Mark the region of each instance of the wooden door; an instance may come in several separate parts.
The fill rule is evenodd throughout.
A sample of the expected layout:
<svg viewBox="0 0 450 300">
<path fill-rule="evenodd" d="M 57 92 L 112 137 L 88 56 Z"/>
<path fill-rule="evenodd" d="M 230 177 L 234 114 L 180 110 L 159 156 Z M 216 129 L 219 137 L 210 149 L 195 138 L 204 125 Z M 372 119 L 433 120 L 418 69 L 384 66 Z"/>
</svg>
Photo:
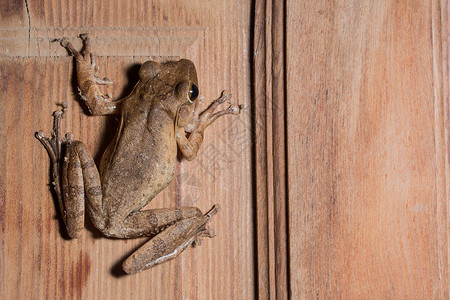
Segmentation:
<svg viewBox="0 0 450 300">
<path fill-rule="evenodd" d="M 0 72 L 1 76 L 0 143 L 0 294 L 5 299 L 360 299 L 449 299 L 449 222 L 448 89 L 448 4 L 446 0 L 408 1 L 282 1 L 268 0 L 246 1 L 121 1 L 27 1 L 5 1 L 0 4 Z M 102 75 L 114 79 L 114 86 L 103 89 L 115 98 L 128 94 L 136 82 L 140 64 L 147 60 L 167 61 L 185 57 L 195 62 L 204 106 L 226 88 L 234 94 L 232 101 L 248 107 L 239 117 L 226 116 L 207 130 L 201 152 L 193 162 L 180 161 L 172 184 L 152 201 L 149 207 L 196 206 L 205 211 L 217 202 L 222 208 L 211 224 L 218 236 L 188 250 L 173 261 L 132 276 L 124 275 L 119 267 L 124 258 L 148 239 L 125 240 L 104 238 L 88 221 L 80 239 L 68 240 L 51 191 L 48 155 L 33 134 L 41 128 L 48 135 L 52 125 L 51 113 L 65 100 L 70 104 L 62 125 L 90 148 L 97 162 L 116 129 L 117 117 L 91 117 L 77 94 L 72 57 L 54 40 L 66 36 L 81 48 L 78 33 L 91 32 Z"/>
</svg>

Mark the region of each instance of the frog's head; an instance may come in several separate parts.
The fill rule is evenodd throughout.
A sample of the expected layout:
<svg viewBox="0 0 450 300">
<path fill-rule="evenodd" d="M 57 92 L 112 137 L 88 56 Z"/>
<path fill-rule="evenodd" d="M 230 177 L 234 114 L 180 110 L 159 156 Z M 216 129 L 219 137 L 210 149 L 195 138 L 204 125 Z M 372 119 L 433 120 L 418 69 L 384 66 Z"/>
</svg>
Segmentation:
<svg viewBox="0 0 450 300">
<path fill-rule="evenodd" d="M 162 64 L 152 61 L 148 61 L 143 64 L 139 72 L 140 82 L 145 83 L 147 93 L 153 93 L 153 95 L 167 112 L 173 117 L 179 127 L 185 127 L 190 121 L 193 116 L 194 109 L 198 104 L 198 99 L 199 93 L 197 76 L 195 67 L 192 61 L 185 59 L 181 60 Z"/>
</svg>

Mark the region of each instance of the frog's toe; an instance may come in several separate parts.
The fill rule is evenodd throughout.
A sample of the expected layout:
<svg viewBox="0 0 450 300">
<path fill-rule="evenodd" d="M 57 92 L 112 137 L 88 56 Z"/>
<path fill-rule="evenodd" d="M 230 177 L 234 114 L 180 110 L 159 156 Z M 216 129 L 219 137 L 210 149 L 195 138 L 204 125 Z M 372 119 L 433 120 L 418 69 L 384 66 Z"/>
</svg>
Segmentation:
<svg viewBox="0 0 450 300">
<path fill-rule="evenodd" d="M 96 75 L 94 75 L 95 82 L 98 84 L 103 85 L 109 85 L 113 84 L 113 81 L 112 81 L 108 78 L 107 77 L 101 78 Z"/>
<path fill-rule="evenodd" d="M 61 38 L 59 41 L 60 41 L 60 45 L 63 47 L 67 48 L 70 43 L 68 39 L 65 37 Z"/>
<path fill-rule="evenodd" d="M 42 130 L 38 130 L 40 131 L 35 132 L 35 136 L 38 140 L 42 140 L 42 139 L 46 138 L 44 132 Z"/>
<path fill-rule="evenodd" d="M 216 214 L 220 211 L 220 206 L 217 204 L 216 204 L 204 215 L 205 217 L 208 221 Z"/>
<path fill-rule="evenodd" d="M 216 236 L 215 231 L 216 230 L 209 228 L 205 228 L 207 229 L 199 233 L 200 236 L 203 237 L 214 238 Z"/>
<path fill-rule="evenodd" d="M 201 246 L 203 241 L 203 238 L 207 237 L 208 238 L 212 238 L 216 236 L 215 232 L 214 230 L 204 226 L 202 226 L 198 233 L 195 235 L 193 243 L 193 246 Z"/>
<path fill-rule="evenodd" d="M 216 102 L 221 104 L 222 103 L 223 103 L 230 98 L 231 98 L 232 94 L 229 91 L 225 90 L 224 90 L 219 98 L 215 100 Z"/>
<path fill-rule="evenodd" d="M 85 40 L 89 37 L 89 33 L 82 33 L 78 36 L 83 40 Z"/>
</svg>

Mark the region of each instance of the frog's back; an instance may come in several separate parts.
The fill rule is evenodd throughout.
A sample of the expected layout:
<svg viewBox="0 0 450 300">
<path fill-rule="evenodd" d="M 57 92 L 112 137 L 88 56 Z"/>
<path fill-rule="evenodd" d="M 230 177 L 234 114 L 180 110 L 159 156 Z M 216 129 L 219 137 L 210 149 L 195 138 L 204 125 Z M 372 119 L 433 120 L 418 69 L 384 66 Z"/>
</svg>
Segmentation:
<svg viewBox="0 0 450 300">
<path fill-rule="evenodd" d="M 143 64 L 139 73 L 139 81 L 130 95 L 122 103 L 120 125 L 115 137 L 103 155 L 100 167 L 100 172 L 104 202 L 114 211 L 128 215 L 127 210 L 137 211 L 151 200 L 158 193 L 168 185 L 172 179 L 175 171 L 177 148 L 175 134 L 175 127 L 179 108 L 183 105 L 192 105 L 189 96 L 191 83 L 197 86 L 197 78 L 195 68 L 192 62 L 187 60 L 161 64 L 149 61 Z"/>
<path fill-rule="evenodd" d="M 176 162 L 177 148 L 174 133 L 173 123 L 168 119 L 164 119 L 164 112 L 152 111 L 152 116 L 144 111 L 129 113 L 125 109 L 123 113 L 119 129 L 115 137 L 104 153 L 100 168 L 104 201 L 116 203 L 111 208 L 118 211 L 131 207 L 135 210 L 145 205 L 171 182 L 176 168 Z"/>
</svg>

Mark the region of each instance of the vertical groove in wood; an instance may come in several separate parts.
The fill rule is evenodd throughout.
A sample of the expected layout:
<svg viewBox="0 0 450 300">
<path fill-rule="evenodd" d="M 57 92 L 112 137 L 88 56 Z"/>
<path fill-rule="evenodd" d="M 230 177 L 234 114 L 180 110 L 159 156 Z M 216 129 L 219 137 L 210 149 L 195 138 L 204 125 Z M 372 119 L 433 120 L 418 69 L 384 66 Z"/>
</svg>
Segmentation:
<svg viewBox="0 0 450 300">
<path fill-rule="evenodd" d="M 256 268 L 258 281 L 258 296 L 262 299 L 287 299 L 289 294 L 287 239 L 287 225 L 286 206 L 287 196 L 285 155 L 286 151 L 285 109 L 285 62 L 284 58 L 285 54 L 284 26 L 285 22 L 285 1 L 256 1 L 254 23 L 254 91 L 255 101 L 253 107 L 254 111 L 255 147 L 256 214 L 257 250 Z"/>
<path fill-rule="evenodd" d="M 264 132 L 267 127 L 264 119 L 265 109 L 265 97 L 266 91 L 265 80 L 265 62 L 266 58 L 265 49 L 265 0 L 257 0 L 255 4 L 254 31 L 254 47 L 253 51 L 254 57 L 253 65 L 254 83 L 254 94 L 253 113 L 255 118 L 254 122 L 255 144 L 255 177 L 256 185 L 255 214 L 256 218 L 255 223 L 256 242 L 255 253 L 256 257 L 255 261 L 256 265 L 257 289 L 256 293 L 260 299 L 269 299 L 269 281 L 268 266 L 269 264 L 267 226 L 268 228 L 267 211 L 267 176 L 266 171 L 267 167 L 266 144 L 266 136 Z M 258 125 L 262 127 L 258 131 Z"/>
<path fill-rule="evenodd" d="M 273 182 L 274 196 L 273 200 L 274 204 L 275 256 L 275 271 L 276 295 L 277 299 L 287 299 L 289 294 L 289 275 L 287 220 L 287 180 L 286 163 L 287 151 L 286 144 L 287 140 L 286 131 L 286 116 L 285 109 L 286 95 L 285 90 L 286 86 L 285 79 L 285 9 L 286 5 L 285 1 L 274 1 L 272 9 L 273 20 L 272 27 L 272 51 L 273 55 L 272 66 L 272 115 L 273 121 L 272 125 L 273 131 L 272 141 L 274 149 L 277 149 L 273 153 Z"/>
<path fill-rule="evenodd" d="M 435 134 L 436 166 L 438 166 L 436 173 L 436 208 L 437 238 L 437 249 L 439 277 L 437 285 L 438 297 L 444 299 L 449 299 L 449 286 L 450 282 L 449 273 L 450 268 L 449 253 L 450 249 L 449 244 L 449 237 L 450 223 L 448 202 L 449 188 L 449 165 L 448 156 L 449 150 L 447 137 L 448 137 L 448 54 L 447 46 L 448 30 L 447 24 L 448 20 L 448 1 L 434 0 L 432 7 L 432 32 L 433 54 L 433 62 L 435 122 Z"/>
<path fill-rule="evenodd" d="M 15 105 L 19 105 L 23 95 L 23 91 L 20 86 L 15 82 L 23 82 L 24 73 L 23 64 L 23 60 L 18 60 L 8 66 L 6 83 L 7 87 L 5 95 L 5 125 L 5 132 L 15 138 L 8 141 L 3 146 L 5 147 L 6 175 L 4 179 L 11 184 L 6 185 L 6 199 L 14 199 L 17 201 L 6 201 L 4 213 L 5 233 L 3 236 L 5 244 L 4 249 L 4 254 L 6 258 L 11 257 L 17 258 L 13 261 L 5 259 L 5 263 L 2 269 L 9 270 L 14 270 L 14 272 L 4 272 L 7 274 L 1 279 L 8 283 L 5 287 L 6 294 L 13 298 L 19 299 L 22 293 L 20 287 L 23 282 L 22 276 L 24 275 L 22 267 L 23 266 L 22 257 L 23 252 L 21 245 L 23 237 L 22 227 L 23 213 L 23 193 L 20 187 L 22 182 L 23 174 L 21 169 L 22 165 L 20 152 L 18 152 L 19 146 L 23 132 L 20 124 L 22 125 L 20 113 L 16 112 Z M 16 98 L 20 101 L 15 102 Z"/>
<path fill-rule="evenodd" d="M 449 73 L 450 61 L 449 59 L 450 55 L 450 45 L 449 41 L 450 33 L 449 23 L 450 17 L 450 6 L 448 0 L 443 0 L 442 10 L 443 20 L 444 18 L 442 35 L 443 45 L 443 52 L 444 56 L 443 61 L 443 82 L 445 129 L 445 147 L 446 153 L 445 157 L 446 195 L 446 209 L 445 213 L 446 223 L 446 238 L 443 242 L 447 242 L 447 264 L 442 266 L 442 268 L 447 269 L 447 299 L 450 293 L 449 289 L 450 281 L 450 209 L 448 201 L 450 193 L 450 95 L 449 97 L 450 83 Z"/>
<path fill-rule="evenodd" d="M 6 178 L 0 177 L 0 278 L 5 278 L 6 273 L 5 268 L 1 266 L 5 266 L 5 226 L 6 192 Z M 6 95 L 7 86 L 8 82 L 4 79 L 8 77 L 8 67 L 5 65 L 3 59 L 0 62 L 0 91 L 2 95 Z M 1 174 L 6 174 L 6 147 L 0 147 L 0 170 Z M 6 107 L 6 97 L 2 96 L 4 97 L 0 97 L 0 104 L 3 109 L 0 110 L 0 124 L 5 124 L 6 120 L 6 112 L 4 108 Z M 6 145 L 6 130 L 5 126 L 0 126 L 0 145 Z M 5 284 L 4 280 L 0 280 L 0 295 L 5 295 Z"/>
</svg>

